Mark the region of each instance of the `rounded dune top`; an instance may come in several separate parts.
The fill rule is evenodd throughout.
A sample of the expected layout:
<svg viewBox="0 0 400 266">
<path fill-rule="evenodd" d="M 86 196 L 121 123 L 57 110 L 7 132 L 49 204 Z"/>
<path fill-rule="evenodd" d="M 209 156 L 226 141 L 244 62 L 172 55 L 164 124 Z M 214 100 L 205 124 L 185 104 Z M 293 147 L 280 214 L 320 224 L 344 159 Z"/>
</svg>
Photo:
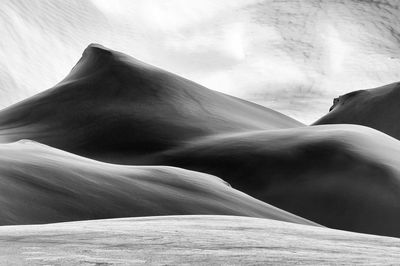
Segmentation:
<svg viewBox="0 0 400 266">
<path fill-rule="evenodd" d="M 327 124 L 356 124 L 371 127 L 394 137 L 400 140 L 400 127 L 398 122 L 400 118 L 400 110 L 399 106 L 400 96 L 400 82 L 397 82 L 380 87 L 364 90 L 360 90 L 351 92 L 334 99 L 330 112 L 315 122 L 314 125 Z"/>
<path fill-rule="evenodd" d="M 111 50 L 100 44 L 96 43 L 90 43 L 86 49 L 85 49 L 84 53 L 87 52 L 97 52 L 101 54 L 110 54 L 111 52 Z"/>
<path fill-rule="evenodd" d="M 388 104 L 392 101 L 396 101 L 400 96 L 400 82 L 396 82 L 387 85 L 370 89 L 359 90 L 355 91 L 342 95 L 337 98 L 333 99 L 333 104 L 329 110 L 332 111 L 344 105 L 345 105 L 349 108 L 358 104 L 358 102 L 363 101 L 379 98 L 381 100 L 385 100 Z M 370 103 L 376 103 L 375 101 Z M 365 102 L 368 103 L 370 102 Z M 364 106 L 367 107 L 369 106 Z"/>
</svg>

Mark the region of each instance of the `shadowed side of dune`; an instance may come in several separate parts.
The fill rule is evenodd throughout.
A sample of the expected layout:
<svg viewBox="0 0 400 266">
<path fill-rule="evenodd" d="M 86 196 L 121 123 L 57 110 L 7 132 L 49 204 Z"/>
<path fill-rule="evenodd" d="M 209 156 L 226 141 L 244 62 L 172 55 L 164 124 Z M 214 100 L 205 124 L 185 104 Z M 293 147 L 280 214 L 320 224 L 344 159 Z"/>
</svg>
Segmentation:
<svg viewBox="0 0 400 266">
<path fill-rule="evenodd" d="M 198 84 L 168 72 L 146 64 L 129 56 L 98 45 L 90 45 L 84 52 L 82 57 L 67 77 L 53 88 L 14 105 L 0 112 L 0 142 L 9 142 L 25 139 L 31 139 L 67 151 L 104 161 L 130 164 L 138 161 L 140 156 L 174 147 L 194 138 L 227 132 L 239 132 L 251 130 L 283 128 L 301 126 L 300 123 L 284 115 L 269 109 L 234 97 L 210 90 Z"/>
<path fill-rule="evenodd" d="M 399 106 L 400 98 L 400 82 L 372 89 L 355 91 L 336 98 L 335 98 L 333 106 L 330 108 L 330 112 L 315 122 L 314 125 L 331 124 L 357 124 L 366 126 L 377 129 L 400 140 L 400 110 Z"/>
<path fill-rule="evenodd" d="M 160 155 L 156 161 L 163 164 L 172 165 L 216 175 L 229 182 L 233 187 L 268 203 L 326 226 L 346 230 L 392 236 L 400 236 L 400 160 L 398 156 L 400 149 L 398 141 L 384 134 L 366 127 L 346 125 L 334 125 L 282 130 L 215 136 Z"/>
<path fill-rule="evenodd" d="M 0 225 L 43 223 L 93 219 L 127 217 L 167 215 L 206 214 L 253 216 L 307 224 L 313 223 L 264 203 L 234 189 L 217 177 L 209 175 L 172 167 L 154 166 L 144 167 L 115 165 L 102 163 L 68 153 L 36 143 L 28 141 L 0 145 Z"/>
</svg>

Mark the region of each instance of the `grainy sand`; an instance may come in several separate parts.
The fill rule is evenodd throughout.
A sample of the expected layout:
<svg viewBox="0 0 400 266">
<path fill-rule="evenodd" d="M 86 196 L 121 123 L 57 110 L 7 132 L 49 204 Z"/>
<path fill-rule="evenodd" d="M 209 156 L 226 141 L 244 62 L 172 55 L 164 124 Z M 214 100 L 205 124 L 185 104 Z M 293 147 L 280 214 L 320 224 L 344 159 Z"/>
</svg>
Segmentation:
<svg viewBox="0 0 400 266">
<path fill-rule="evenodd" d="M 9 226 L 0 227 L 0 259 L 3 264 L 12 265 L 136 265 L 144 264 L 161 265 L 174 265 L 178 264 L 191 265 L 300 265 L 380 265 L 397 264 L 400 260 L 400 239 L 352 233 L 324 228 L 294 224 L 264 219 L 224 216 L 169 216 L 87 221 L 43 225 Z"/>
</svg>

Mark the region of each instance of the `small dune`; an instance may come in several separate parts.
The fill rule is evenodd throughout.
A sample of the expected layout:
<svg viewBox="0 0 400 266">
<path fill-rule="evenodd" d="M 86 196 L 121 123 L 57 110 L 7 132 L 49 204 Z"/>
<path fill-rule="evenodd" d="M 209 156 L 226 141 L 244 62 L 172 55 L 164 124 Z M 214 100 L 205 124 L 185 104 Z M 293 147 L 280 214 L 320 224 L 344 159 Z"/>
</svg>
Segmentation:
<svg viewBox="0 0 400 266">
<path fill-rule="evenodd" d="M 355 124 L 367 126 L 383 132 L 397 139 L 400 139 L 400 110 L 399 106 L 400 98 L 400 83 L 398 82 L 381 87 L 365 90 L 354 91 L 334 99 L 334 103 L 330 110 L 330 112 L 315 122 L 314 125 L 331 124 Z"/>
<path fill-rule="evenodd" d="M 0 145 L 0 225 L 46 223 L 68 221 L 111 218 L 168 215 L 202 214 L 235 215 L 261 217 L 306 224 L 313 223 L 264 203 L 234 189 L 217 177 L 209 175 L 172 167 L 160 166 L 127 166 L 107 164 L 84 158 L 40 144 L 27 140 L 14 143 Z"/>
</svg>

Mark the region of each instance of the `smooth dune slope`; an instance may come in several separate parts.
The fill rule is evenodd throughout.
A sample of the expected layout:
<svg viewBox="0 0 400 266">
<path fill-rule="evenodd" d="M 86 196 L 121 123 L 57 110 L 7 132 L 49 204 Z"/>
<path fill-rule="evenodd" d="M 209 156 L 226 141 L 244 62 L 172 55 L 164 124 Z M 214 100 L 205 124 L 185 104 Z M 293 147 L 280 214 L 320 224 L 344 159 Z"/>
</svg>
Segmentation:
<svg viewBox="0 0 400 266">
<path fill-rule="evenodd" d="M 400 259 L 400 239 L 368 235 L 270 220 L 244 217 L 220 216 L 165 216 L 163 217 L 150 217 L 85 221 L 40 225 L 4 226 L 0 227 L 0 259 L 8 265 L 158 265 L 295 265 L 397 265 Z"/>
<path fill-rule="evenodd" d="M 220 176 L 235 188 L 263 201 L 326 226 L 339 229 L 390 236 L 400 236 L 400 143 L 395 139 L 383 133 L 367 127 L 352 125 L 326 125 L 320 126 L 215 136 L 194 142 L 159 155 L 152 163 L 171 165 Z"/>
<path fill-rule="evenodd" d="M 103 163 L 88 159 L 30 141 L 19 142 L 0 145 L 0 225 L 15 224 L 27 224 L 108 218 L 166 215 L 203 214 L 236 215 L 260 217 L 309 224 L 313 223 L 264 203 L 234 189 L 217 177 L 176 168 L 161 166 L 149 166 L 145 167 L 116 165 Z"/>
<path fill-rule="evenodd" d="M 400 139 L 400 110 L 399 106 L 400 98 L 400 82 L 399 82 L 372 89 L 354 91 L 334 99 L 333 105 L 330 109 L 330 112 L 315 122 L 314 125 L 327 124 L 356 124 L 368 126 L 374 128 L 394 137 L 395 138 Z"/>
<path fill-rule="evenodd" d="M 208 89 L 186 79 L 144 63 L 121 53 L 107 49 L 99 45 L 90 45 L 84 52 L 82 57 L 66 78 L 53 88 L 14 105 L 0 112 L 0 141 L 9 142 L 25 139 L 31 139 L 61 149 L 85 156 L 110 162 L 120 162 L 132 163 L 133 157 L 169 148 L 193 138 L 225 132 L 238 132 L 251 130 L 285 128 L 300 126 L 300 123 L 282 114 L 258 105 Z"/>
</svg>

